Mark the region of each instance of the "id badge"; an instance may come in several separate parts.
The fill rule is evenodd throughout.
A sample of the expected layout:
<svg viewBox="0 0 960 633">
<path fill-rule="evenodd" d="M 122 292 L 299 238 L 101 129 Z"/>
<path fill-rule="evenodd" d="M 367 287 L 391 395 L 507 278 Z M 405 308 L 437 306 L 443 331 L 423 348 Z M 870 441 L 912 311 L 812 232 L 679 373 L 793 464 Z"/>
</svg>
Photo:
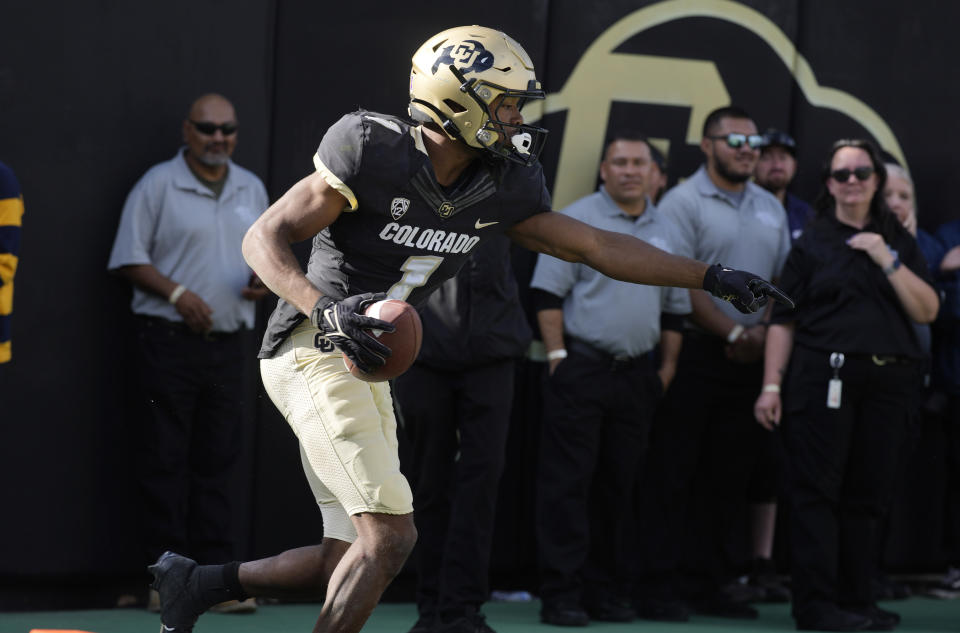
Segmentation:
<svg viewBox="0 0 960 633">
<path fill-rule="evenodd" d="M 839 409 L 841 405 L 842 385 L 842 381 L 838 378 L 834 378 L 829 381 L 827 400 L 827 407 L 833 409 Z"/>
</svg>

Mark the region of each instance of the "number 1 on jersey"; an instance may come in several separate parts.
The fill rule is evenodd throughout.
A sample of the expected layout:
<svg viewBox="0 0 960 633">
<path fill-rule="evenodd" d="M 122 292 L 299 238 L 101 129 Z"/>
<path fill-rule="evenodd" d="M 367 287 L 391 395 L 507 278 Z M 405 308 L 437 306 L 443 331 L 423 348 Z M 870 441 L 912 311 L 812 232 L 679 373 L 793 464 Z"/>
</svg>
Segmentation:
<svg viewBox="0 0 960 633">
<path fill-rule="evenodd" d="M 443 261 L 443 257 L 431 256 L 410 256 L 400 268 L 404 273 L 400 280 L 391 287 L 387 293 L 388 297 L 392 299 L 406 300 L 413 290 L 426 284 L 428 279 Z"/>
</svg>

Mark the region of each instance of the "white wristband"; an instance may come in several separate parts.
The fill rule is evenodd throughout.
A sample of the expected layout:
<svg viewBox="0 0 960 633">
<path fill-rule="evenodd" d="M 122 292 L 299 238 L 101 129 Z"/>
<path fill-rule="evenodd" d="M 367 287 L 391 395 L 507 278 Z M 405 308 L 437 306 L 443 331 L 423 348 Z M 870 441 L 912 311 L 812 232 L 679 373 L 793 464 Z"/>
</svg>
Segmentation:
<svg viewBox="0 0 960 633">
<path fill-rule="evenodd" d="M 546 356 L 549 362 L 550 361 L 568 358 L 567 357 L 567 350 L 562 348 L 548 352 Z"/>
<path fill-rule="evenodd" d="M 179 284 L 169 295 L 168 300 L 170 304 L 176 304 L 180 297 L 186 292 L 187 288 L 183 284 Z"/>
<path fill-rule="evenodd" d="M 763 386 L 762 391 L 764 393 L 781 393 L 781 386 L 777 384 L 771 383 Z"/>
<path fill-rule="evenodd" d="M 726 339 L 728 343 L 735 343 L 743 333 L 745 328 L 741 324 L 736 324 L 730 331 L 727 335 Z"/>
</svg>

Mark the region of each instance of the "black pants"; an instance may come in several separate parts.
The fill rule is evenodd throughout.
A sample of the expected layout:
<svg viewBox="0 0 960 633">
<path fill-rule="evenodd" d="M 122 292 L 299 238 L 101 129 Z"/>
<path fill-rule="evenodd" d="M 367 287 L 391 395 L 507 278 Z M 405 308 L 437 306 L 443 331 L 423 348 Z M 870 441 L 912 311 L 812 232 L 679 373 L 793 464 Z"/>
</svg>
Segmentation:
<svg viewBox="0 0 960 633">
<path fill-rule="evenodd" d="M 762 362 L 741 365 L 726 358 L 722 339 L 686 333 L 680 355 L 676 377 L 656 417 L 650 442 L 649 465 L 638 493 L 639 517 L 637 594 L 659 599 L 698 598 L 698 594 L 714 594 L 738 565 L 730 545 L 734 538 L 747 539 L 743 520 L 751 477 L 762 454 L 765 432 L 753 418 L 753 407 L 762 383 Z"/>
<path fill-rule="evenodd" d="M 880 367 L 868 358 L 847 358 L 839 374 L 843 382 L 840 409 L 826 407 L 828 382 L 834 373 L 829 366 L 829 354 L 796 346 L 793 351 L 784 396 L 783 432 L 787 458 L 787 479 L 790 508 L 791 560 L 795 616 L 816 610 L 823 603 L 845 606 L 861 606 L 874 603 L 869 579 L 875 562 L 879 526 L 894 493 L 903 444 L 907 437 L 911 413 L 920 384 L 916 365 L 892 363 Z"/>
<path fill-rule="evenodd" d="M 960 567 L 960 394 L 955 393 L 948 396 L 942 420 L 945 443 L 945 459 L 946 471 L 944 516 L 945 556 L 951 566 Z"/>
<path fill-rule="evenodd" d="M 610 363 L 592 359 L 571 351 L 569 357 L 558 365 L 553 375 L 546 377 L 537 483 L 537 536 L 541 573 L 541 597 L 544 602 L 588 603 L 621 596 L 618 587 L 623 564 L 624 529 L 630 522 L 633 491 L 637 472 L 645 453 L 650 423 L 663 387 L 648 355 L 644 362 L 628 368 L 611 369 Z"/>
<path fill-rule="evenodd" d="M 395 391 L 401 410 L 404 427 L 413 446 L 411 463 L 404 466 L 404 472 L 413 487 L 415 519 L 419 534 L 416 555 L 418 574 L 417 601 L 419 613 L 427 617 L 437 614 L 446 621 L 476 610 L 489 598 L 489 568 L 498 486 L 504 463 L 504 453 L 513 398 L 514 361 L 509 360 L 462 371 L 440 371 L 418 363 L 396 380 Z"/>
<path fill-rule="evenodd" d="M 235 560 L 237 540 L 232 519 L 236 464 L 240 454 L 241 434 L 243 347 L 241 333 L 215 335 L 208 338 L 187 332 L 183 326 L 156 319 L 138 318 L 136 333 L 139 356 L 138 369 L 144 418 L 133 421 L 139 428 L 137 457 L 146 557 L 151 561 L 168 548 L 210 564 Z"/>
</svg>

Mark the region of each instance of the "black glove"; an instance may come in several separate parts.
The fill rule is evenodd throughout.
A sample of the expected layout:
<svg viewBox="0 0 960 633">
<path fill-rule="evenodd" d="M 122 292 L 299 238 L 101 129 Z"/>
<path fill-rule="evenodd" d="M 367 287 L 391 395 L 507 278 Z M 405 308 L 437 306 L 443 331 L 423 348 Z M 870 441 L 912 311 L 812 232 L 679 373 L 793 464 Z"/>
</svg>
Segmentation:
<svg viewBox="0 0 960 633">
<path fill-rule="evenodd" d="M 755 312 L 767 304 L 768 299 L 773 299 L 784 304 L 792 309 L 796 306 L 793 301 L 777 287 L 765 280 L 751 273 L 722 267 L 719 263 L 708 268 L 703 281 L 703 288 L 712 295 L 731 303 L 742 313 L 750 313 Z"/>
<path fill-rule="evenodd" d="M 363 315 L 363 311 L 371 304 L 387 298 L 384 293 L 368 293 L 349 297 L 339 301 L 323 295 L 317 302 L 310 315 L 310 320 L 313 325 L 361 370 L 368 373 L 385 364 L 385 359 L 391 355 L 391 350 L 366 331 L 370 329 L 378 329 L 388 333 L 396 330 L 391 323 Z"/>
</svg>

